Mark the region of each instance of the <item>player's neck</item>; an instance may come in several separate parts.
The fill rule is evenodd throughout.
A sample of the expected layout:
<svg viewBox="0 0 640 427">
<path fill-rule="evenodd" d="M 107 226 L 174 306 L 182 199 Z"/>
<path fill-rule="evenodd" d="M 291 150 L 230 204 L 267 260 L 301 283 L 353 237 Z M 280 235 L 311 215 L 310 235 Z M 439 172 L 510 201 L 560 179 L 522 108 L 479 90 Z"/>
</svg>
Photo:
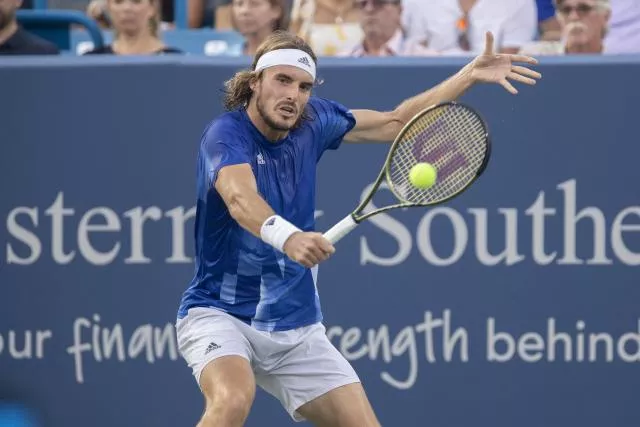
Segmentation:
<svg viewBox="0 0 640 427">
<path fill-rule="evenodd" d="M 267 140 L 274 142 L 281 140 L 287 136 L 288 131 L 284 131 L 276 130 L 269 126 L 264 120 L 258 110 L 256 104 L 252 100 L 247 108 L 247 113 L 251 121 L 254 125 Z"/>
</svg>

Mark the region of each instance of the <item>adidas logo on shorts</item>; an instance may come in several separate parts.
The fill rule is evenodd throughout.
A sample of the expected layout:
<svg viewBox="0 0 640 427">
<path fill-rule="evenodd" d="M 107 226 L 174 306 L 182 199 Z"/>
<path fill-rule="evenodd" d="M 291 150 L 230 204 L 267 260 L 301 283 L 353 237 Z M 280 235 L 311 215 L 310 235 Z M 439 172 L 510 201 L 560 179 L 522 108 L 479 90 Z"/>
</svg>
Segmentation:
<svg viewBox="0 0 640 427">
<path fill-rule="evenodd" d="M 220 348 L 221 347 L 214 342 L 211 342 L 208 346 L 205 351 L 205 355 L 211 352 L 212 351 Z"/>
<path fill-rule="evenodd" d="M 305 65 L 305 66 L 309 67 L 311 66 L 307 57 L 305 56 L 298 59 L 298 62 Z"/>
</svg>

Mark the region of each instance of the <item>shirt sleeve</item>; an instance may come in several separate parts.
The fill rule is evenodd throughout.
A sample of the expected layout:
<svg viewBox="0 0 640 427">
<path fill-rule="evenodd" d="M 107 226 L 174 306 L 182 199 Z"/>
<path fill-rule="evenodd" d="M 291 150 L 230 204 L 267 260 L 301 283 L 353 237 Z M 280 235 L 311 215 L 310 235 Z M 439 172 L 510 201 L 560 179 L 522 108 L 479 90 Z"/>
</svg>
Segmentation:
<svg viewBox="0 0 640 427">
<path fill-rule="evenodd" d="M 428 34 L 427 15 L 426 11 L 427 5 L 414 0 L 406 0 L 403 4 L 403 12 L 402 16 L 403 28 L 406 34 L 405 34 L 408 39 L 413 39 L 428 40 Z"/>
<path fill-rule="evenodd" d="M 532 41 L 535 37 L 537 32 L 537 10 L 535 2 L 531 0 L 521 0 L 513 4 L 514 9 L 511 15 L 506 21 L 501 46 L 505 48 L 519 48 L 527 43 Z"/>
<path fill-rule="evenodd" d="M 555 8 L 552 0 L 536 0 L 537 6 L 538 22 L 542 22 L 554 16 L 555 14 Z"/>
<path fill-rule="evenodd" d="M 329 149 L 334 150 L 339 147 L 344 137 L 355 125 L 355 118 L 351 112 L 344 106 L 336 102 L 320 98 L 311 98 L 308 105 L 311 110 L 311 124 L 314 130 L 315 140 L 317 151 L 317 159 L 319 160 L 323 153 Z"/>
<path fill-rule="evenodd" d="M 223 122 L 216 123 L 214 122 L 205 132 L 202 139 L 199 156 L 203 174 L 206 178 L 207 187 L 210 188 L 215 184 L 219 171 L 225 166 L 250 163 L 247 151 L 246 146 L 234 130 Z"/>
</svg>

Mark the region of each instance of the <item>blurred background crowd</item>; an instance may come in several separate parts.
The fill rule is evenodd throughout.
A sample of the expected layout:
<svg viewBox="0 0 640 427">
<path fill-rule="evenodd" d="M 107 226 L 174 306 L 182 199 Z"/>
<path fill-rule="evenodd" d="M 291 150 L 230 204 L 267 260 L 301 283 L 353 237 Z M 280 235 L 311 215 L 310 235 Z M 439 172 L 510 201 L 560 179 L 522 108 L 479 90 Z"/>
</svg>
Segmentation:
<svg viewBox="0 0 640 427">
<path fill-rule="evenodd" d="M 289 30 L 307 39 L 319 56 L 413 56 L 474 55 L 483 49 L 485 31 L 493 31 L 499 51 L 535 55 L 604 54 L 627 54 L 640 52 L 640 0 L 177 0 L 0 0 L 0 54 L 48 54 L 52 53 L 91 54 L 193 54 L 234 56 L 252 55 L 262 40 L 275 30 Z M 91 19 L 105 36 L 105 44 L 97 47 L 80 26 L 73 27 L 71 47 L 66 49 L 30 31 L 20 21 L 30 13 L 51 14 L 61 11 L 80 13 Z"/>
</svg>

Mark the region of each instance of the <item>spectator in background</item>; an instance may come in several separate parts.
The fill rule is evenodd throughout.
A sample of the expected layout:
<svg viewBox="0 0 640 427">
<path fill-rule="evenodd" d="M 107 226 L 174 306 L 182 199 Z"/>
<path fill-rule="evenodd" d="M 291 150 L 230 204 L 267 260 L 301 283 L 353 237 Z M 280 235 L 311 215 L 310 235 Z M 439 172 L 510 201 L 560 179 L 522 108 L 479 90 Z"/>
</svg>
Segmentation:
<svg viewBox="0 0 640 427">
<path fill-rule="evenodd" d="M 86 14 L 97 22 L 102 28 L 109 29 L 111 28 L 111 24 L 107 8 L 107 0 L 92 0 L 86 8 Z M 160 27 L 169 29 L 175 26 L 174 21 L 175 17 L 174 4 L 174 0 L 158 0 L 157 5 L 161 23 Z"/>
<path fill-rule="evenodd" d="M 609 24 L 609 30 L 605 42 L 605 51 L 610 54 L 635 53 L 640 53 L 640 0 L 611 0 L 612 15 Z"/>
<path fill-rule="evenodd" d="M 0 0 L 0 54 L 9 55 L 51 55 L 59 54 L 59 49 L 55 44 L 34 35 L 28 32 L 19 26 L 16 17 L 16 11 L 21 7 L 22 0 Z"/>
<path fill-rule="evenodd" d="M 541 40 L 559 40 L 561 37 L 561 29 L 556 15 L 555 6 L 553 0 L 536 0 L 537 5 L 539 38 Z"/>
<path fill-rule="evenodd" d="M 232 0 L 188 0 L 189 10 L 190 16 L 197 13 L 209 13 L 209 11 L 204 11 L 204 3 L 212 3 L 212 8 L 216 11 L 211 13 L 214 17 L 214 25 L 215 29 L 221 31 L 234 30 L 232 15 Z M 293 0 L 282 0 L 283 8 L 283 21 L 288 23 L 290 19 L 290 13 Z M 199 4 L 199 6 L 194 6 Z"/>
<path fill-rule="evenodd" d="M 562 37 L 561 41 L 544 41 L 534 42 L 522 48 L 521 53 L 527 55 L 554 55 L 577 54 L 600 54 L 604 52 L 604 39 L 606 35 L 608 22 L 610 17 L 610 0 L 556 0 L 556 6 L 558 19 L 561 25 Z"/>
<path fill-rule="evenodd" d="M 363 34 L 359 23 L 360 15 L 359 11 L 355 5 L 355 0 L 293 0 L 290 31 L 299 36 L 309 43 L 318 56 L 333 56 L 344 50 L 354 46 L 362 40 Z"/>
<path fill-rule="evenodd" d="M 370 56 L 420 56 L 433 55 L 438 53 L 428 49 L 418 40 L 410 40 L 406 38 L 401 26 L 402 6 L 402 0 L 356 0 L 355 3 L 360 11 L 361 17 L 361 25 L 364 35 L 363 41 L 353 48 L 343 52 L 340 56 L 351 56 L 355 57 Z"/>
<path fill-rule="evenodd" d="M 146 55 L 176 53 L 182 53 L 180 50 L 166 46 L 159 37 L 159 25 L 158 10 L 156 0 L 107 0 L 107 12 L 114 31 L 114 40 L 112 44 L 86 52 L 87 54 Z"/>
<path fill-rule="evenodd" d="M 406 32 L 409 37 L 426 38 L 429 48 L 445 54 L 457 54 L 476 55 L 484 50 L 486 31 L 492 31 L 497 48 L 501 53 L 515 53 L 525 44 L 535 39 L 537 32 L 537 14 L 535 0 L 414 0 L 406 4 L 405 11 Z"/>
<path fill-rule="evenodd" d="M 269 35 L 278 30 L 286 30 L 287 26 L 284 11 L 284 0 L 233 0 L 232 5 L 232 21 L 233 29 L 239 32 L 245 39 L 243 54 L 253 56 L 260 45 Z"/>
</svg>

